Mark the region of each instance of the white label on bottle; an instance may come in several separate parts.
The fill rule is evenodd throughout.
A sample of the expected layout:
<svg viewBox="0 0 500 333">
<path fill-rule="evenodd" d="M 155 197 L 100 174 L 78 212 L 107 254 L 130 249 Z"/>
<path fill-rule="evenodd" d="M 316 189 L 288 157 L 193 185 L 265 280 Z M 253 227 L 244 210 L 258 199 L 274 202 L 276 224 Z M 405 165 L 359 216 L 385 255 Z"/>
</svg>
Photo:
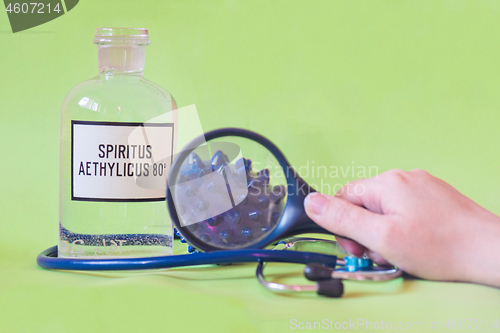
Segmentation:
<svg viewBox="0 0 500 333">
<path fill-rule="evenodd" d="M 167 177 L 173 158 L 174 123 L 131 123 L 109 122 L 72 121 L 72 158 L 71 162 L 72 182 L 72 200 L 89 201 L 159 201 L 165 199 Z"/>
</svg>

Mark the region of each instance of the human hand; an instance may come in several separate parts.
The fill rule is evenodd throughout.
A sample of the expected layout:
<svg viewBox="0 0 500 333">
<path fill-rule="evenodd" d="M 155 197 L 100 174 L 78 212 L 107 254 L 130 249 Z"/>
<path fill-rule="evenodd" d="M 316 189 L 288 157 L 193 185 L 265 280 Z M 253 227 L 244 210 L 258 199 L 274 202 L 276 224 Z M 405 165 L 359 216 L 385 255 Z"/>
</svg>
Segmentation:
<svg viewBox="0 0 500 333">
<path fill-rule="evenodd" d="M 391 170 L 375 177 L 353 181 L 339 190 L 334 197 L 317 193 L 309 194 L 304 202 L 307 215 L 320 226 L 336 234 L 350 239 L 338 238 L 340 245 L 357 257 L 365 253 L 379 264 L 389 263 L 409 273 L 422 278 L 434 280 L 463 281 L 487 284 L 500 287 L 500 266 L 497 261 L 500 254 L 500 218 L 463 195 L 450 185 L 422 170 L 406 172 L 401 170 Z"/>
</svg>

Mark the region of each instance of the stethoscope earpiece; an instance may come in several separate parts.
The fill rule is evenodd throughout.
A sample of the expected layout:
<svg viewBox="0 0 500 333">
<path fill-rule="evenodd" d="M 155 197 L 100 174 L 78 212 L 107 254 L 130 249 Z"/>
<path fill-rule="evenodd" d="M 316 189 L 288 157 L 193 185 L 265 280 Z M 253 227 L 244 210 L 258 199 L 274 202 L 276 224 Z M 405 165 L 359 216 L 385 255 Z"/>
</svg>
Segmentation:
<svg viewBox="0 0 500 333">
<path fill-rule="evenodd" d="M 304 275 L 308 280 L 313 281 L 317 281 L 328 280 L 332 279 L 332 277 L 333 269 L 325 266 L 318 263 L 310 263 L 305 267 L 304 271 Z"/>
<path fill-rule="evenodd" d="M 317 294 L 323 296 L 329 297 L 338 298 L 342 296 L 344 292 L 344 286 L 342 280 L 338 279 L 328 279 L 330 280 L 325 280 L 317 281 Z"/>
<path fill-rule="evenodd" d="M 332 276 L 334 269 L 325 266 L 318 263 L 310 263 L 305 267 L 304 272 L 304 276 L 310 281 L 315 281 L 317 285 L 317 294 L 322 296 L 331 297 L 337 298 L 342 296 L 344 292 L 344 287 L 343 283 L 341 279 L 333 278 Z"/>
</svg>

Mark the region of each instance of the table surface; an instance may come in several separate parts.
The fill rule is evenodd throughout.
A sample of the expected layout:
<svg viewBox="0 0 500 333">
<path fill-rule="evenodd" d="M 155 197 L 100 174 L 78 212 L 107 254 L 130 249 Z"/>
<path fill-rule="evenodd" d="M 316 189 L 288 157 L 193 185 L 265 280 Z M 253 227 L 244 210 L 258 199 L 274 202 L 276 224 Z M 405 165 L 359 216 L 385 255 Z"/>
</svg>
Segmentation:
<svg viewBox="0 0 500 333">
<path fill-rule="evenodd" d="M 439 326 L 443 331 L 446 320 L 459 319 L 482 319 L 484 330 L 487 319 L 490 323 L 499 316 L 500 290 L 488 287 L 463 283 L 449 283 L 400 278 L 390 282 L 345 282 L 345 296 L 339 299 L 320 297 L 314 293 L 292 294 L 275 294 L 260 286 L 255 277 L 255 264 L 195 267 L 141 272 L 76 272 L 48 271 L 35 266 L 36 249 L 22 247 L 17 251 L 4 247 L 0 258 L 3 266 L 0 280 L 2 304 L 0 329 L 6 332 L 87 332 L 91 330 L 111 329 L 124 332 L 133 331 L 176 329 L 185 329 L 189 331 L 262 331 L 269 332 L 286 330 L 319 321 L 324 327 L 334 327 L 336 323 L 360 323 L 359 330 L 367 327 L 357 320 L 394 326 L 420 322 L 425 332 L 430 322 L 439 322 Z M 300 277 L 303 266 L 282 264 L 270 268 L 267 273 L 270 280 L 290 283 L 308 283 Z M 185 253 L 185 245 L 175 241 L 175 253 Z"/>
<path fill-rule="evenodd" d="M 388 282 L 345 282 L 345 296 L 339 299 L 320 297 L 314 293 L 292 294 L 275 294 L 260 286 L 255 277 L 255 264 L 247 264 L 224 266 L 209 266 L 140 272 L 76 272 L 48 271 L 37 267 L 35 261 L 36 249 L 23 248 L 15 251 L 4 247 L 0 258 L 3 266 L 0 279 L 2 304 L 0 330 L 7 332 L 86 332 L 94 330 L 112 329 L 118 331 L 150 331 L 171 329 L 193 331 L 262 331 L 269 332 L 282 331 L 316 322 L 321 323 L 323 329 L 344 323 L 358 324 L 358 320 L 394 326 L 421 323 L 425 332 L 429 323 L 438 321 L 440 329 L 444 331 L 445 320 L 462 319 L 481 319 L 485 330 L 486 320 L 490 323 L 499 316 L 500 290 L 488 287 L 463 283 L 448 283 L 399 278 Z M 279 264 L 266 271 L 270 280 L 288 283 L 308 283 L 301 276 L 302 265 Z M 176 254 L 185 252 L 185 245 L 175 241 Z M 359 322 L 361 332 L 366 327 Z"/>
<path fill-rule="evenodd" d="M 57 243 L 58 213 L 59 111 L 65 94 L 75 85 L 97 74 L 96 48 L 92 43 L 94 28 L 106 26 L 149 27 L 152 43 L 148 48 L 145 77 L 171 91 L 180 106 L 196 104 L 204 131 L 222 127 L 242 127 L 262 133 L 278 145 L 305 179 L 323 192 L 365 175 L 351 172 L 375 166 L 377 174 L 393 168 L 423 168 L 446 181 L 491 211 L 500 214 L 500 143 L 498 131 L 500 120 L 500 46 L 500 6 L 497 1 L 323 1 L 275 0 L 239 1 L 234 0 L 137 2 L 133 0 L 107 1 L 81 1 L 69 13 L 29 31 L 11 34 L 6 12 L 0 13 L 0 302 L 0 332 L 179 331 L 277 331 L 293 329 L 293 323 L 366 321 L 400 323 L 421 322 L 425 332 L 430 322 L 438 321 L 442 331 L 447 320 L 480 319 L 484 324 L 500 318 L 500 289 L 478 285 L 403 279 L 380 283 L 346 282 L 346 293 L 342 299 L 329 299 L 312 295 L 275 295 L 259 285 L 255 277 L 255 264 L 214 267 L 185 268 L 144 273 L 84 273 L 45 271 L 34 262 L 38 252 Z M 300 273 L 301 267 L 283 265 L 269 273 L 278 281 L 289 281 L 288 273 Z M 338 167 L 339 173 L 325 178 L 309 172 L 312 166 Z"/>
</svg>

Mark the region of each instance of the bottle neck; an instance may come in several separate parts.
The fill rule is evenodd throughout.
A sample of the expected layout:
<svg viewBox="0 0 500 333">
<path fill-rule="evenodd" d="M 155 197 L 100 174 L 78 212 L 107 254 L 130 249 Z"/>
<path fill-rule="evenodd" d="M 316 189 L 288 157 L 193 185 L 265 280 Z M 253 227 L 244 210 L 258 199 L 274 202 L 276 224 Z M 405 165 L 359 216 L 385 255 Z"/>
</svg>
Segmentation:
<svg viewBox="0 0 500 333">
<path fill-rule="evenodd" d="M 99 73 L 103 75 L 127 75 L 142 76 L 145 63 L 146 45 L 111 45 L 97 45 L 98 53 L 98 59 Z"/>
</svg>

